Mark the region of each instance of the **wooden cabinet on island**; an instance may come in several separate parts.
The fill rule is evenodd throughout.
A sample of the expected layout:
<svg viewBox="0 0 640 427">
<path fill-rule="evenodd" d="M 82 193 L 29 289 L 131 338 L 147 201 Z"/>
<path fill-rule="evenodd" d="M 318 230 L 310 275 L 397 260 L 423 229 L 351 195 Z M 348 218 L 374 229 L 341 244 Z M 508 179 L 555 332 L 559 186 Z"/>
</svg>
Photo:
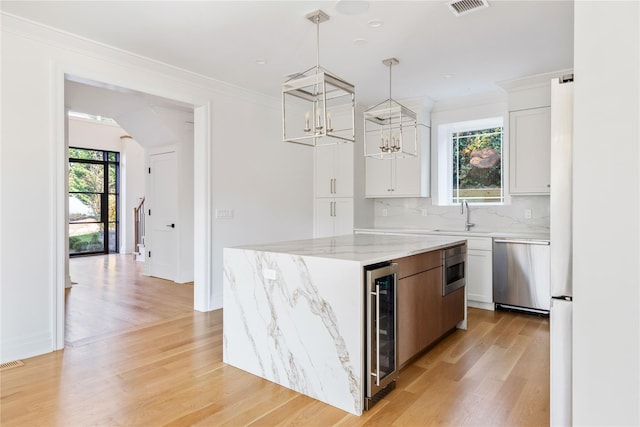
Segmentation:
<svg viewBox="0 0 640 427">
<path fill-rule="evenodd" d="M 399 267 L 397 291 L 398 295 L 398 365 L 402 367 L 448 332 L 456 327 L 458 323 L 464 320 L 465 314 L 464 288 L 459 289 L 443 297 L 443 258 L 442 251 L 433 251 L 393 260 Z"/>
</svg>

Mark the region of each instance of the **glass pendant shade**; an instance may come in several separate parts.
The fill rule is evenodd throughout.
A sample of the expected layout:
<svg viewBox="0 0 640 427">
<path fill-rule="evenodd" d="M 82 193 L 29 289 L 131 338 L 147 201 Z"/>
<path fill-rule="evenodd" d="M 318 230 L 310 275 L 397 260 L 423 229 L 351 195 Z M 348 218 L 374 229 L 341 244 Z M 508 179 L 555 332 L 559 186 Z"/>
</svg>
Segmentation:
<svg viewBox="0 0 640 427">
<path fill-rule="evenodd" d="M 364 156 L 373 158 L 386 159 L 401 157 L 413 157 L 417 155 L 417 116 L 415 112 L 390 98 L 364 111 L 364 128 L 365 132 L 364 143 Z M 396 58 L 390 58 L 382 62 L 390 68 L 390 77 L 389 92 L 391 96 L 391 66 L 399 63 Z"/>
<path fill-rule="evenodd" d="M 355 89 L 353 85 L 340 78 L 321 67 L 318 59 L 318 64 L 306 71 L 295 75 L 282 85 L 282 99 L 283 141 L 303 144 L 311 146 L 324 145 L 355 141 Z M 323 11 L 315 11 L 306 17 L 317 25 L 330 18 Z"/>
</svg>

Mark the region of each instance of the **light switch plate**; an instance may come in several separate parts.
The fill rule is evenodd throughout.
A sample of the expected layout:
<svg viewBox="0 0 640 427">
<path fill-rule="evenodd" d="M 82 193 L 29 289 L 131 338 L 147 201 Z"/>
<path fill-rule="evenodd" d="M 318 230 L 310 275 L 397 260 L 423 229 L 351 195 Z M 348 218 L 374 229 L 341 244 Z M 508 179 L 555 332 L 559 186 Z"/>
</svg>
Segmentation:
<svg viewBox="0 0 640 427">
<path fill-rule="evenodd" d="M 233 209 L 216 209 L 215 212 L 215 218 L 218 219 L 233 219 L 234 214 Z"/>
</svg>

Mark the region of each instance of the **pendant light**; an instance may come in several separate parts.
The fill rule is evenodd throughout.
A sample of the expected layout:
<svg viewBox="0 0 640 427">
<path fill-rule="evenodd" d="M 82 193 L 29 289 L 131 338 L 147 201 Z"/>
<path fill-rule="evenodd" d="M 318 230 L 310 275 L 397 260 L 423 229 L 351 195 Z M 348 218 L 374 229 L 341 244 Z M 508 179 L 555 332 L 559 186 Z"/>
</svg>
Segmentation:
<svg viewBox="0 0 640 427">
<path fill-rule="evenodd" d="M 392 75 L 392 66 L 400 64 L 396 58 L 388 58 L 381 62 L 389 68 L 389 98 L 382 102 L 364 111 L 364 122 L 365 132 L 364 153 L 366 157 L 385 159 L 400 157 L 413 157 L 417 155 L 417 119 L 416 113 L 391 98 Z"/>
<path fill-rule="evenodd" d="M 296 73 L 282 85 L 282 101 L 283 141 L 297 143 L 311 146 L 328 145 L 355 141 L 355 90 L 354 86 L 320 66 L 319 29 L 321 23 L 328 20 L 329 16 L 320 9 L 307 15 L 307 19 L 316 24 L 317 48 L 316 62 L 315 66 L 301 73 Z"/>
</svg>

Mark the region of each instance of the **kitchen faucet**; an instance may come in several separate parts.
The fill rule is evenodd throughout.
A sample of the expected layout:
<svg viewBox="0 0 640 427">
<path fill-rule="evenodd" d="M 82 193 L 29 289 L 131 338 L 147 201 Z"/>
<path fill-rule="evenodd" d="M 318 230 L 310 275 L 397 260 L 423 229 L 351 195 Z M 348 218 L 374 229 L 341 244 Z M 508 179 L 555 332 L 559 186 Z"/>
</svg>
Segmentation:
<svg viewBox="0 0 640 427">
<path fill-rule="evenodd" d="M 466 214 L 465 227 L 465 231 L 469 231 L 471 226 L 472 227 L 476 225 L 474 224 L 469 222 L 469 216 L 470 214 L 469 207 L 468 203 L 466 199 L 461 200 L 461 206 L 460 213 L 464 215 L 464 210 L 466 205 Z"/>
</svg>

